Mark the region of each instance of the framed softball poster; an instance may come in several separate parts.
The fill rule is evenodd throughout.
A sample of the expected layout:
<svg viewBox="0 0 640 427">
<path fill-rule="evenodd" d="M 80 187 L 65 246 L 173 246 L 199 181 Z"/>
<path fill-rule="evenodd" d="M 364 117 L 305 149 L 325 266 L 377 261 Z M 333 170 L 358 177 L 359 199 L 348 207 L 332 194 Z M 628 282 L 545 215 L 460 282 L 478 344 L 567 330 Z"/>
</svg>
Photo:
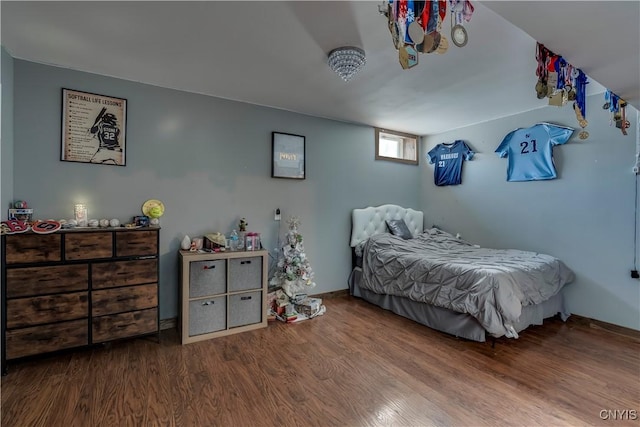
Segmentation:
<svg viewBox="0 0 640 427">
<path fill-rule="evenodd" d="M 127 99 L 118 98 L 62 88 L 62 130 L 61 161 L 66 161 L 125 166 L 126 162 L 126 135 Z"/>
</svg>

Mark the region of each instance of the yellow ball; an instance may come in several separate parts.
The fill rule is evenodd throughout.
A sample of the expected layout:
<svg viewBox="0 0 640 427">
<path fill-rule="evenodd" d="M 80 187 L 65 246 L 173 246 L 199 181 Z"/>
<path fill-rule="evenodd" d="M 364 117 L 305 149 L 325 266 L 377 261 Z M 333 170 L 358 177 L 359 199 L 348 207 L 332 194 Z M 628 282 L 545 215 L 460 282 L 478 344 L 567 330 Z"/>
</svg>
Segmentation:
<svg viewBox="0 0 640 427">
<path fill-rule="evenodd" d="M 161 208 L 159 206 L 155 206 L 151 208 L 150 208 L 148 212 L 149 216 L 152 218 L 159 218 L 162 214 L 163 213 Z"/>
</svg>

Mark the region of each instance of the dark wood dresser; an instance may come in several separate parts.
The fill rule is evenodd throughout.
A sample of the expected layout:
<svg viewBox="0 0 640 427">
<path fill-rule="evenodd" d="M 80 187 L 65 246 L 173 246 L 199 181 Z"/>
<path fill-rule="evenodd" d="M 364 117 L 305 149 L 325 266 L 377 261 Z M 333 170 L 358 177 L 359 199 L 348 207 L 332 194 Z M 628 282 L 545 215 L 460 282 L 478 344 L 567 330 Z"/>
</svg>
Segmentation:
<svg viewBox="0 0 640 427">
<path fill-rule="evenodd" d="M 158 283 L 159 227 L 132 229 L 120 228 L 64 230 L 49 234 L 22 233 L 2 236 L 2 373 L 7 373 L 7 361 L 55 351 L 159 332 L 159 290 Z"/>
</svg>

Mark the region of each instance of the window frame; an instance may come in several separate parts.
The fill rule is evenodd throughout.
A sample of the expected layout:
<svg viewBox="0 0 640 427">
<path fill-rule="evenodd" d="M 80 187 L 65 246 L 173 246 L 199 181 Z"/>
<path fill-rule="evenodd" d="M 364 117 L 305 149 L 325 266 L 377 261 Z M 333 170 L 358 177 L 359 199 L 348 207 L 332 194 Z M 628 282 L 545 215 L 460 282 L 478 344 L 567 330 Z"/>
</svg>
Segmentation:
<svg viewBox="0 0 640 427">
<path fill-rule="evenodd" d="M 419 136 L 417 135 L 386 129 L 376 127 L 374 132 L 375 138 L 375 160 L 383 160 L 406 164 L 417 165 L 419 164 Z M 415 160 L 400 158 L 393 157 L 383 156 L 379 154 L 380 144 L 380 134 L 387 134 L 398 137 L 404 139 L 411 139 L 415 140 Z"/>
</svg>

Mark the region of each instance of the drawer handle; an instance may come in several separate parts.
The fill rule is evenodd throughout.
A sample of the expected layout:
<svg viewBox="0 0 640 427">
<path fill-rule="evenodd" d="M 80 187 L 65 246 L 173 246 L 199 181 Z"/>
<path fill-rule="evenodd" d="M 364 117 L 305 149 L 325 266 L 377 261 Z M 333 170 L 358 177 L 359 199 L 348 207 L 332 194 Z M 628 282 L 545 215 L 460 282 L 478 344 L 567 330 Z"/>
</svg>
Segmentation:
<svg viewBox="0 0 640 427">
<path fill-rule="evenodd" d="M 243 296 L 239 299 L 244 300 L 251 300 L 252 298 L 252 296 Z"/>
<path fill-rule="evenodd" d="M 201 304 L 204 306 L 212 305 L 216 302 L 212 300 L 213 301 L 206 301 Z"/>
<path fill-rule="evenodd" d="M 205 270 L 209 269 L 213 269 L 217 266 L 214 265 L 210 266 L 205 266 L 207 265 L 203 266 L 204 271 Z"/>
<path fill-rule="evenodd" d="M 251 264 L 251 261 L 249 260 L 245 261 L 241 261 L 240 265 L 241 264 L 242 265 L 247 264 Z"/>
</svg>

